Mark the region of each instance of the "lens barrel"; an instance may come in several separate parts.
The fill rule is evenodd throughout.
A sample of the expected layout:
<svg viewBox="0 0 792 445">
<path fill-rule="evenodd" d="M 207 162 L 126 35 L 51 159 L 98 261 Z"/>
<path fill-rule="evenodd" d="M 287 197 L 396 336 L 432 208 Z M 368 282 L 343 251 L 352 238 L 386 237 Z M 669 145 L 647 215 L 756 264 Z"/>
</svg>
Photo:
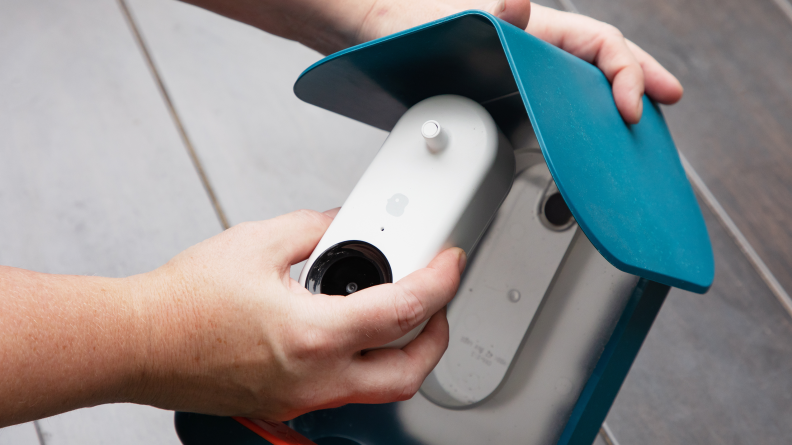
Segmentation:
<svg viewBox="0 0 792 445">
<path fill-rule="evenodd" d="M 392 282 L 392 272 L 389 264 L 383 253 L 374 246 L 364 241 L 345 241 L 330 247 L 317 258 L 308 273 L 306 280 L 306 287 L 312 294 L 341 295 L 345 296 L 363 289 L 380 284 Z"/>
</svg>

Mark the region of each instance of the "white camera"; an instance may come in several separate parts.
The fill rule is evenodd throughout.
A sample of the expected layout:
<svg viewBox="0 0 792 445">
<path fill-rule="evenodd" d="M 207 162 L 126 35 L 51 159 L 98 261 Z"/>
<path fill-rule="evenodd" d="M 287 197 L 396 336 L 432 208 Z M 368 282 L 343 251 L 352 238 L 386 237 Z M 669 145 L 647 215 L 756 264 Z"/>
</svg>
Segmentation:
<svg viewBox="0 0 792 445">
<path fill-rule="evenodd" d="M 427 265 L 444 248 L 459 247 L 470 253 L 484 232 L 511 188 L 515 172 L 515 160 L 512 148 L 487 111 L 479 104 L 462 96 L 442 95 L 426 99 L 411 107 L 400 119 L 374 159 L 355 187 L 302 269 L 299 282 L 314 294 L 345 295 L 379 284 L 394 282 Z M 426 323 L 383 347 L 401 348 L 415 338 Z"/>
</svg>

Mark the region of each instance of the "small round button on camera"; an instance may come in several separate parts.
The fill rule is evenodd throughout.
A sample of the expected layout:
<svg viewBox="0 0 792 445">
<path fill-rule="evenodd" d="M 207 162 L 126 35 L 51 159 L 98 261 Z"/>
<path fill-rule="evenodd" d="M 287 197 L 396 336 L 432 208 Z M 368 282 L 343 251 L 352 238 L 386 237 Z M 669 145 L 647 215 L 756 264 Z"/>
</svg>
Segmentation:
<svg viewBox="0 0 792 445">
<path fill-rule="evenodd" d="M 435 121 L 431 120 L 424 123 L 422 127 L 422 135 L 426 138 L 434 138 L 439 134 L 440 130 L 440 125 Z"/>
<path fill-rule="evenodd" d="M 446 148 L 448 141 L 447 134 L 437 121 L 433 120 L 429 120 L 424 123 L 421 128 L 421 132 L 426 142 L 427 149 L 432 153 L 435 154 L 439 153 Z"/>
</svg>

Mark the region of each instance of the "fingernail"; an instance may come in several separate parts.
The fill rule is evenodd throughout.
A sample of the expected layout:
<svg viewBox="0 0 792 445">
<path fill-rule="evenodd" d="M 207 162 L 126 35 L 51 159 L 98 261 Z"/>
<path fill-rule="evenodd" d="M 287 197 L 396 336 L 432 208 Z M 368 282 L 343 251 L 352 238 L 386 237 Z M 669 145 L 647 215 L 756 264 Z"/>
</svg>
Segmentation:
<svg viewBox="0 0 792 445">
<path fill-rule="evenodd" d="M 341 208 L 339 207 L 331 209 L 330 209 L 323 212 L 323 214 L 324 214 L 332 218 L 336 218 L 335 217 Z"/>
<path fill-rule="evenodd" d="M 636 117 L 637 117 L 636 121 L 640 121 L 641 115 L 642 117 L 643 107 L 643 95 L 638 96 L 637 109 Z"/>
<path fill-rule="evenodd" d="M 464 271 L 466 266 L 467 259 L 467 256 L 465 252 L 463 252 L 465 251 L 460 249 L 459 264 L 458 262 L 459 272 L 461 275 Z"/>
</svg>

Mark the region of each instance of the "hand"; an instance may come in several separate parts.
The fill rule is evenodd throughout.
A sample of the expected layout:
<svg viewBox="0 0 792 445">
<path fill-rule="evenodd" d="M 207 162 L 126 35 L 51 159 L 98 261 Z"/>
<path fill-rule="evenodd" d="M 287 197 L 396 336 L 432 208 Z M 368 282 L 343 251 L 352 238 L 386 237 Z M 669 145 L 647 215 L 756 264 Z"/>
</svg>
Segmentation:
<svg viewBox="0 0 792 445">
<path fill-rule="evenodd" d="M 486 2 L 475 0 L 426 1 L 422 0 L 377 0 L 361 24 L 357 36 L 358 43 L 385 36 L 414 26 L 468 9 L 478 9 L 485 10 L 543 40 L 595 65 L 601 69 L 612 85 L 615 103 L 626 123 L 634 124 L 640 121 L 643 108 L 642 97 L 645 92 L 656 101 L 665 104 L 673 104 L 680 100 L 683 90 L 680 82 L 651 56 L 621 34 L 617 28 L 582 15 L 559 11 L 537 5 L 531 5 L 529 0 L 506 0 Z"/>
<path fill-rule="evenodd" d="M 300 42 L 324 54 L 328 54 L 356 44 L 382 37 L 469 9 L 484 10 L 600 68 L 612 85 L 615 103 L 625 121 L 631 124 L 639 122 L 643 107 L 641 98 L 645 92 L 656 101 L 665 104 L 673 104 L 682 98 L 683 90 L 679 81 L 646 52 L 628 40 L 614 27 L 588 17 L 531 4 L 529 0 L 298 0 L 285 1 L 261 0 L 255 2 L 236 0 L 184 0 L 191 3 L 260 28 L 271 33 Z"/>
<path fill-rule="evenodd" d="M 143 389 L 133 401 L 175 410 L 284 420 L 312 410 L 338 406 L 348 403 L 381 403 L 409 399 L 444 353 L 448 340 L 448 328 L 444 307 L 455 294 L 466 255 L 456 247 L 440 253 L 427 268 L 420 270 L 397 282 L 365 289 L 348 296 L 313 295 L 288 276 L 290 266 L 307 258 L 333 219 L 328 215 L 304 210 L 263 222 L 243 223 L 189 249 L 159 269 L 138 278 L 141 289 L 158 289 L 153 293 L 143 296 L 137 306 L 142 320 L 148 320 L 147 359 L 140 385 Z M 424 332 L 402 349 L 382 349 L 360 354 L 363 349 L 380 346 L 402 336 L 431 316 Z"/>
</svg>

